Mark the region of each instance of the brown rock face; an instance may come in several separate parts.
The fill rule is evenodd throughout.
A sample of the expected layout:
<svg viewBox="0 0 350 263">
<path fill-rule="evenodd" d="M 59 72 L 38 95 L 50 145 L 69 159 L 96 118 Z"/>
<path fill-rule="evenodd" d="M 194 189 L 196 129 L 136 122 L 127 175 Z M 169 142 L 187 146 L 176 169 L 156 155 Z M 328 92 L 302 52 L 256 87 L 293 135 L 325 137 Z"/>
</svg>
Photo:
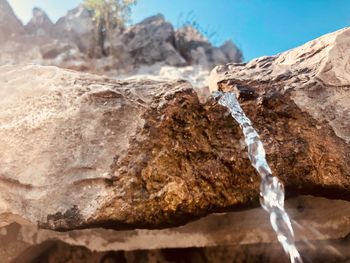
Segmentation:
<svg viewBox="0 0 350 263">
<path fill-rule="evenodd" d="M 145 80 L 117 81 L 92 75 L 63 70 L 53 67 L 31 66 L 5 66 L 0 68 L 0 199 L 1 224 L 13 222 L 28 223 L 55 230 L 65 230 L 98 226 L 118 229 L 127 228 L 159 228 L 178 225 L 212 212 L 235 210 L 257 206 L 259 180 L 250 164 L 240 129 L 224 108 L 211 99 L 204 103 L 199 100 L 196 91 L 185 81 L 170 82 Z M 347 42 L 350 30 L 343 30 L 314 41 L 277 57 L 259 59 L 246 65 L 230 65 L 217 68 L 212 75 L 212 87 L 236 92 L 244 109 L 261 135 L 273 173 L 285 182 L 288 195 L 303 193 L 350 200 L 350 151 L 348 139 L 349 86 Z M 287 73 L 279 74 L 282 67 Z"/>
<path fill-rule="evenodd" d="M 349 200 L 350 178 L 350 71 L 350 29 L 346 28 L 307 43 L 302 46 L 273 57 L 265 57 L 254 60 L 246 64 L 229 64 L 213 69 L 210 82 L 211 90 L 218 90 L 235 92 L 241 102 L 243 107 L 259 132 L 264 142 L 269 161 L 274 168 L 276 174 L 286 182 L 287 189 L 312 194 L 325 194 Z M 319 188 L 312 184 L 317 181 L 323 187 Z"/>
<path fill-rule="evenodd" d="M 163 227 L 167 225 L 176 225 L 209 212 L 249 203 L 257 196 L 257 181 L 248 160 L 242 156 L 234 160 L 238 168 L 228 166 L 234 152 L 241 152 L 241 145 L 234 145 L 232 141 L 240 139 L 239 130 L 229 117 L 223 117 L 225 110 L 214 104 L 203 105 L 199 101 L 195 91 L 184 81 L 166 82 L 148 81 L 122 82 L 107 80 L 100 77 L 61 70 L 57 68 L 32 66 L 22 67 L 5 67 L 1 68 L 1 139 L 1 155 L 2 215 L 12 214 L 43 227 L 55 229 L 70 229 L 95 225 L 117 228 L 134 227 Z M 19 191 L 11 191 L 14 187 Z"/>
</svg>

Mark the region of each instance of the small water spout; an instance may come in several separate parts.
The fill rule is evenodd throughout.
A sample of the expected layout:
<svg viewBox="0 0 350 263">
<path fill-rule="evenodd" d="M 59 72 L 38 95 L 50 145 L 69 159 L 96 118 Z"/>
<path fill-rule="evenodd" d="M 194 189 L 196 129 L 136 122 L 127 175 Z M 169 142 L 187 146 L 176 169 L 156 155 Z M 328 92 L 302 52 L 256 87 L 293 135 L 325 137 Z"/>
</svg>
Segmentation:
<svg viewBox="0 0 350 263">
<path fill-rule="evenodd" d="M 266 160 L 265 150 L 257 132 L 253 127 L 251 122 L 242 109 L 234 93 L 224 93 L 217 91 L 212 94 L 213 96 L 218 99 L 218 103 L 228 108 L 232 116 L 239 124 L 243 132 L 248 149 L 248 156 L 253 166 L 259 174 L 261 178 L 260 191 L 260 201 L 261 205 L 270 215 L 270 220 L 272 227 L 276 233 L 278 240 L 281 244 L 285 252 L 289 255 L 291 263 L 302 263 L 302 259 L 295 245 L 294 234 L 290 219 L 284 208 L 284 200 L 285 196 L 284 191 L 284 187 L 282 183 L 277 177 L 273 176 L 270 168 Z"/>
</svg>

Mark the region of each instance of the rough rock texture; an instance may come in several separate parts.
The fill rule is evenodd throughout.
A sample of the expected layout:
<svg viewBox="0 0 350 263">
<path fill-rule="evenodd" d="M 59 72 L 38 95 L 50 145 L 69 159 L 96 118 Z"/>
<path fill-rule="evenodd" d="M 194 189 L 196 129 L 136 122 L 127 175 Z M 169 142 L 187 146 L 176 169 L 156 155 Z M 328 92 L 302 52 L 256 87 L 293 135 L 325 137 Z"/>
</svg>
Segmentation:
<svg viewBox="0 0 350 263">
<path fill-rule="evenodd" d="M 39 8 L 35 7 L 32 12 L 33 13 L 33 17 L 31 19 L 25 27 L 26 32 L 30 34 L 43 35 L 50 35 L 54 33 L 54 25 L 50 19 L 45 12 L 45 11 Z"/>
<path fill-rule="evenodd" d="M 260 207 L 249 210 L 219 214 L 210 215 L 180 227 L 158 230 L 139 230 L 120 231 L 97 229 L 78 230 L 65 232 L 57 232 L 12 224 L 0 229 L 0 262 L 8 262 L 8 258 L 17 262 L 29 262 L 32 257 L 53 255 L 55 251 L 47 251 L 53 244 L 49 240 L 58 240 L 74 246 L 84 247 L 92 251 L 98 251 L 101 256 L 110 251 L 132 251 L 125 253 L 131 255 L 138 252 L 131 252 L 140 250 L 163 251 L 170 249 L 180 252 L 182 248 L 191 248 L 196 247 L 199 251 L 205 251 L 205 247 L 211 247 L 212 253 L 219 258 L 228 254 L 221 255 L 222 249 L 226 248 L 231 257 L 235 258 L 234 263 L 240 259 L 244 262 L 256 262 L 252 260 L 260 255 L 265 258 L 272 257 L 271 262 L 282 262 L 288 258 L 282 255 L 282 250 L 279 246 L 269 223 L 268 216 Z M 349 251 L 346 247 L 347 242 L 343 239 L 343 249 L 340 241 L 350 233 L 350 203 L 345 201 L 306 196 L 288 199 L 286 206 L 293 222 L 299 249 L 301 249 L 304 257 L 317 257 L 320 250 L 324 251 L 322 257 L 337 259 L 349 258 Z M 183 250 L 182 258 L 191 255 L 191 249 Z M 86 250 L 80 256 L 85 257 L 91 253 Z M 147 255 L 140 256 L 139 260 L 147 260 Z M 238 253 L 239 248 L 245 253 Z M 310 262 L 320 262 L 315 259 Z M 66 251 L 71 250 L 65 246 Z M 167 262 L 164 260 L 158 259 L 162 262 Z"/>
<path fill-rule="evenodd" d="M 210 84 L 211 90 L 234 91 L 242 103 L 244 109 L 252 120 L 263 139 L 270 163 L 274 166 L 276 175 L 280 176 L 287 183 L 287 190 L 291 183 L 301 179 L 303 183 L 299 186 L 293 186 L 299 191 L 311 181 L 316 179 L 323 185 L 322 189 L 316 189 L 310 185 L 306 187 L 310 193 L 333 192 L 335 196 L 342 198 L 349 199 L 350 175 L 350 48 L 350 29 L 346 28 L 307 43 L 302 46 L 273 57 L 265 57 L 254 60 L 246 64 L 231 64 L 216 67 L 211 73 Z"/>
<path fill-rule="evenodd" d="M 92 18 L 92 14 L 82 5 L 69 11 L 66 16 L 62 17 L 56 22 L 55 27 L 55 32 L 59 39 L 68 39 L 78 46 L 81 51 L 87 53 L 91 52 L 95 45 L 94 37 L 95 27 Z"/>
<path fill-rule="evenodd" d="M 202 262 L 211 263 L 231 262 L 240 263 L 286 263 L 290 262 L 284 255 L 282 248 L 275 244 L 265 244 L 238 246 L 227 246 L 198 248 L 194 247 L 190 248 L 166 249 L 152 250 L 122 251 L 94 252 L 83 247 L 69 246 L 61 242 L 49 241 L 38 246 L 32 247 L 23 252 L 20 256 L 13 261 L 17 263 L 63 263 L 67 262 L 84 263 L 105 263 L 109 262 L 128 263 L 154 263 L 152 262 L 167 263 Z M 349 237 L 342 239 L 330 240 L 319 242 L 311 242 L 307 245 L 302 245 L 298 244 L 299 250 L 304 257 L 306 262 L 348 263 L 350 258 L 349 250 L 348 248 L 350 244 Z"/>
<path fill-rule="evenodd" d="M 15 15 L 12 9 L 6 0 L 0 0 L 0 44 L 8 40 L 13 35 L 19 34 L 23 33 L 24 30 L 22 24 Z"/>
<path fill-rule="evenodd" d="M 207 38 L 202 35 L 199 31 L 194 28 L 190 26 L 185 26 L 175 31 L 175 40 L 176 46 L 182 56 L 191 64 L 198 64 L 210 69 L 219 64 L 227 63 L 225 61 L 233 62 L 237 63 L 242 62 L 243 56 L 240 50 L 234 45 L 232 41 L 228 41 L 223 44 L 220 48 L 215 47 L 209 42 Z"/>
<path fill-rule="evenodd" d="M 167 81 L 172 80 L 177 80 L 182 79 L 188 81 L 195 88 L 201 88 L 196 91 L 207 94 L 202 98 L 205 100 L 210 96 L 208 88 L 208 83 L 210 71 L 209 70 L 205 70 L 200 66 L 196 66 L 176 67 L 168 66 L 161 64 L 156 64 L 152 66 L 147 66 L 141 67 L 132 75 L 126 75 L 124 79 L 139 79 L 145 78 L 150 79 Z"/>
<path fill-rule="evenodd" d="M 174 44 L 174 30 L 172 25 L 168 22 L 167 23 L 162 15 L 155 15 L 157 16 L 150 17 L 135 25 L 127 29 L 122 36 L 122 40 L 132 57 L 136 65 L 149 64 L 153 64 L 157 62 L 164 62 L 169 65 L 176 66 L 183 66 L 187 63 L 175 49 Z"/>
<path fill-rule="evenodd" d="M 43 10 L 37 8 L 33 9 L 33 18 L 25 27 L 25 32 L 6 0 L 1 0 L 0 12 L 0 47 L 2 51 L 0 55 L 0 65 L 9 64 L 24 64 L 31 63 L 43 65 L 53 65 L 76 70 L 110 75 L 111 76 L 133 74 L 141 67 L 150 66 L 161 63 L 165 65 L 177 67 L 191 65 L 200 66 L 205 70 L 211 69 L 214 64 L 241 61 L 241 57 L 235 55 L 239 50 L 232 44 L 225 44 L 219 48 L 214 47 L 206 40 L 201 41 L 201 46 L 206 46 L 205 50 L 199 48 L 189 52 L 196 53 L 196 59 L 186 60 L 181 54 L 186 54 L 182 48 L 180 51 L 173 26 L 160 15 L 153 16 L 125 29 L 119 28 L 106 33 L 102 49 L 96 38 L 96 27 L 93 21 L 92 13 L 82 5 L 69 11 L 54 24 L 50 20 Z M 193 36 L 189 35 L 189 42 Z"/>
<path fill-rule="evenodd" d="M 50 229 L 69 229 L 96 226 L 116 228 L 143 227 L 154 228 L 177 225 L 210 212 L 232 210 L 257 205 L 259 180 L 249 162 L 240 129 L 223 108 L 211 100 L 205 103 L 200 102 L 196 93 L 189 84 L 183 81 L 163 82 L 147 80 L 114 81 L 91 75 L 61 70 L 57 68 L 36 66 L 18 67 L 5 66 L 1 68 L 0 135 L 0 147 L 5 150 L 0 153 L 1 195 L 1 207 L 4 220 L 28 221 Z M 288 195 L 303 193 L 350 200 L 349 159 L 349 145 L 340 126 L 327 122 L 327 114 L 322 120 L 298 104 L 298 89 L 303 92 L 313 91 L 315 85 L 302 87 L 301 72 L 288 82 L 289 89 L 285 89 L 285 79 L 277 75 L 266 82 L 244 80 L 244 73 L 240 71 L 241 80 L 236 80 L 232 72 L 225 75 L 229 79 L 219 79 L 223 75 L 214 73 L 222 90 L 235 89 L 245 110 L 258 130 L 265 145 L 273 172 L 285 182 Z M 347 53 L 334 52 L 338 56 L 331 57 L 326 53 L 318 52 L 309 63 L 309 82 L 313 80 L 313 73 L 318 72 L 318 79 L 324 79 L 317 90 L 332 90 L 334 98 L 339 98 L 339 91 L 343 98 L 333 111 L 338 113 L 334 120 L 348 119 L 347 73 Z M 349 35 L 347 29 L 314 41 L 312 47 L 325 45 L 332 50 L 343 50 L 347 42 L 341 40 Z M 329 76 L 339 76 L 342 86 L 323 86 Z M 338 74 L 322 70 L 325 58 L 331 58 L 332 70 Z M 295 56 L 295 64 L 289 56 L 289 63 L 296 69 L 299 57 Z M 314 99 L 312 107 L 318 107 L 318 101 Z M 232 70 L 243 66 L 226 66 Z M 302 56 L 297 49 L 290 52 Z M 305 50 L 311 43 L 298 49 Z M 338 79 L 332 78 L 333 83 L 337 83 Z M 19 191 L 8 191 L 15 188 Z"/>
<path fill-rule="evenodd" d="M 245 64 L 228 64 L 224 66 L 219 66 L 212 71 L 211 85 L 212 89 L 216 89 L 216 82 L 222 84 L 222 90 L 233 89 L 242 90 L 242 97 L 246 96 L 252 98 L 263 92 L 273 95 L 280 94 L 291 99 L 300 109 L 308 113 L 316 120 L 320 122 L 326 122 L 332 129 L 338 137 L 349 143 L 350 137 L 350 28 L 346 28 L 309 42 L 302 46 L 273 57 L 262 57 Z"/>
<path fill-rule="evenodd" d="M 0 153 L 2 182 L 1 201 L 2 214 L 16 215 L 12 220 L 25 220 L 51 229 L 68 229 L 97 225 L 119 228 L 136 226 L 143 227 L 160 227 L 179 224 L 200 215 L 249 202 L 257 196 L 257 181 L 247 159 L 241 158 L 242 172 L 250 176 L 242 178 L 233 174 L 220 157 L 231 140 L 241 136 L 233 133 L 237 129 L 229 118 L 217 121 L 225 113 L 222 108 L 215 106 L 212 110 L 201 105 L 195 92 L 188 83 L 181 81 L 170 82 L 144 81 L 125 82 L 106 80 L 100 77 L 65 71 L 57 68 L 33 66 L 21 67 L 6 66 L 1 68 L 1 107 L 0 146 L 5 150 Z M 221 126 L 234 136 L 222 140 Z M 250 182 L 243 190 L 244 182 Z M 9 192 L 13 187 L 19 190 Z"/>
</svg>

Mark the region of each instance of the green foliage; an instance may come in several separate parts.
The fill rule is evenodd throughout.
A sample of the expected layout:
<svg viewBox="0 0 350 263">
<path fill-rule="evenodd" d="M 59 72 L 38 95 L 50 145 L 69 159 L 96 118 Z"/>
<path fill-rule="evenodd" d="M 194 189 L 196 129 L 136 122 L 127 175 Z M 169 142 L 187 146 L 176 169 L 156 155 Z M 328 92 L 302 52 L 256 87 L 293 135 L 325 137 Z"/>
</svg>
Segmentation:
<svg viewBox="0 0 350 263">
<path fill-rule="evenodd" d="M 103 30 L 108 30 L 112 29 L 116 27 L 123 27 L 129 19 L 132 5 L 136 4 L 136 0 L 84 0 L 84 5 L 94 13 L 94 20 L 101 26 Z"/>
<path fill-rule="evenodd" d="M 93 19 L 96 25 L 96 32 L 95 37 L 97 44 L 100 48 L 100 52 L 93 51 L 91 55 L 98 55 L 98 53 L 103 53 L 101 54 L 107 56 L 109 52 L 105 47 L 105 41 L 110 38 L 111 32 L 116 28 L 123 28 L 128 21 L 131 13 L 131 6 L 136 4 L 136 0 L 84 0 L 84 4 L 86 8 L 90 10 L 93 14 Z"/>
<path fill-rule="evenodd" d="M 218 34 L 218 30 L 210 27 L 204 27 L 197 22 L 197 19 L 193 10 L 190 11 L 184 15 L 183 13 L 180 13 L 177 23 L 177 28 L 181 28 L 184 27 L 189 26 L 195 29 L 202 35 L 206 38 L 208 39 L 208 41 L 214 44 L 217 44 L 217 40 L 219 36 Z"/>
</svg>

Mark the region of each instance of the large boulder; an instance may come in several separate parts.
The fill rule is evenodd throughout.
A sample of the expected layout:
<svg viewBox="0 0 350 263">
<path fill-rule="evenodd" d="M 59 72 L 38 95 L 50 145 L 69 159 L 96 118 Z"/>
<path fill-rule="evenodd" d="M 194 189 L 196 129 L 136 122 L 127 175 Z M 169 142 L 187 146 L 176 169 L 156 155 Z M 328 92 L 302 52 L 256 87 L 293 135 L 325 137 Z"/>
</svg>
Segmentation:
<svg viewBox="0 0 350 263">
<path fill-rule="evenodd" d="M 214 47 L 204 35 L 198 30 L 192 26 L 188 25 L 176 30 L 175 36 L 176 48 L 189 64 L 200 65 L 204 68 L 211 69 L 215 66 L 220 64 L 229 63 L 227 62 L 236 63 L 241 62 L 243 58 L 241 51 L 234 45 L 232 41 L 227 41 L 220 47 Z"/>
<path fill-rule="evenodd" d="M 94 36 L 95 26 L 93 20 L 93 14 L 83 5 L 79 5 L 78 7 L 71 10 L 63 17 L 58 20 L 55 25 L 55 33 L 57 38 L 63 39 L 67 40 L 68 39 L 78 46 L 80 50 L 85 53 L 89 53 L 93 49 L 94 49 L 96 44 Z"/>
<path fill-rule="evenodd" d="M 172 25 L 168 22 L 166 22 L 163 16 L 159 14 L 148 18 L 126 29 L 126 30 L 122 35 L 122 41 L 127 48 L 127 51 L 131 56 L 135 65 L 150 65 L 159 62 L 164 62 L 169 65 L 176 66 L 186 65 L 185 61 L 176 50 L 174 46 L 174 30 Z"/>
<path fill-rule="evenodd" d="M 32 13 L 33 13 L 33 17 L 31 19 L 25 27 L 26 32 L 30 34 L 43 35 L 50 35 L 54 33 L 54 25 L 50 19 L 45 12 L 45 11 L 37 7 L 34 7 Z"/>
<path fill-rule="evenodd" d="M 233 63 L 242 62 L 243 60 L 243 55 L 240 49 L 230 40 L 228 40 L 219 47 L 221 51 L 222 51 L 226 58 L 226 61 Z"/>
<path fill-rule="evenodd" d="M 249 162 L 240 129 L 222 106 L 216 104 L 214 100 L 200 101 L 196 92 L 187 82 L 139 80 L 115 81 L 96 76 L 67 71 L 52 67 L 29 66 L 25 67 L 1 67 L 0 133 L 1 159 L 1 213 L 6 222 L 13 220 L 35 224 L 49 229 L 69 229 L 99 226 L 114 228 L 145 227 L 154 228 L 177 225 L 211 212 L 230 210 L 257 205 L 259 180 Z M 245 110 L 259 132 L 264 143 L 273 172 L 285 182 L 288 196 L 303 193 L 350 200 L 350 182 L 348 128 L 349 96 L 348 53 L 339 51 L 347 50 L 349 30 L 345 29 L 326 36 L 277 57 L 260 59 L 245 65 L 230 65 L 213 70 L 211 86 L 236 92 Z"/>
<path fill-rule="evenodd" d="M 46 261 L 64 253 L 68 257 L 92 257 L 103 260 L 117 254 L 105 251 L 218 246 L 222 248 L 201 248 L 200 257 L 214 260 L 231 254 L 234 261 L 253 262 L 249 255 L 267 258 L 272 262 L 280 261 L 282 252 L 276 246 L 275 236 L 269 225 L 267 214 L 258 205 L 258 192 L 259 180 L 248 159 L 242 134 L 238 126 L 221 106 L 209 97 L 199 100 L 197 92 L 186 82 L 142 79 L 118 81 L 52 67 L 32 66 L 2 66 L 0 70 L 0 148 L 0 222 L 1 260 L 16 259 L 18 263 L 31 258 L 33 263 L 38 257 Z M 350 168 L 349 125 L 349 28 L 322 37 L 278 56 L 258 59 L 246 64 L 231 64 L 215 68 L 211 75 L 211 90 L 231 91 L 235 93 L 260 134 L 273 172 L 285 182 L 287 196 L 286 207 L 293 220 L 297 241 L 314 240 L 298 244 L 303 256 L 315 259 L 344 260 L 349 257 L 347 236 L 350 231 Z M 135 230 L 121 231 L 94 229 L 70 231 L 62 233 L 39 229 L 68 230 L 95 226 L 120 229 L 137 228 L 159 228 L 181 224 L 209 213 L 225 211 L 237 211 L 224 214 L 214 214 L 181 227 L 161 230 Z M 156 253 L 162 261 L 169 250 L 140 253 L 133 252 L 118 253 L 120 257 L 148 260 L 148 253 Z M 97 253 L 47 240 L 57 239 L 75 246 L 83 246 Z M 190 250 L 174 250 L 189 258 L 196 257 Z M 300 196 L 300 193 L 344 200 L 330 200 L 320 197 Z M 323 252 L 315 253 L 310 244 Z M 242 208 L 254 208 L 242 212 Z"/>
<path fill-rule="evenodd" d="M 216 67 L 211 73 L 211 89 L 234 90 L 239 96 L 246 97 L 251 101 L 257 99 L 266 99 L 266 96 L 274 96 L 277 103 L 288 100 L 316 121 L 328 126 L 336 138 L 340 138 L 346 148 L 350 141 L 350 117 L 349 113 L 350 97 L 350 28 L 346 28 L 326 35 L 307 43 L 302 46 L 280 54 L 276 56 L 258 58 L 246 64 L 230 64 Z M 349 174 L 349 169 L 345 169 L 343 174 Z M 267 95 L 260 96 L 264 91 Z M 322 158 L 323 162 L 328 162 Z M 270 107 L 273 105 L 264 105 Z"/>
<path fill-rule="evenodd" d="M 116 259 L 117 254 L 126 259 L 121 262 L 155 262 L 150 260 L 156 254 L 160 262 L 168 262 L 163 256 L 171 252 L 177 255 L 181 253 L 181 257 L 170 262 L 180 262 L 184 258 L 190 258 L 194 256 L 191 251 L 196 250 L 202 254 L 201 259 L 208 259 L 208 262 L 225 262 L 230 258 L 234 262 L 259 262 L 263 257 L 265 262 L 288 262 L 288 258 L 284 254 L 283 250 L 278 243 L 269 223 L 268 216 L 262 208 L 255 208 L 243 211 L 210 215 L 180 227 L 154 230 L 144 230 L 138 229 L 123 231 L 108 230 L 99 228 L 61 232 L 39 229 L 29 226 L 21 226 L 17 224 L 13 224 L 0 228 L 0 262 L 65 262 L 64 258 L 74 258 L 76 263 L 80 257 L 83 263 L 90 259 L 94 262 L 105 262 L 106 258 Z M 350 232 L 350 203 L 346 201 L 307 196 L 300 196 L 287 200 L 286 205 L 288 213 L 294 221 L 294 226 L 298 248 L 304 258 L 312 262 L 345 262 L 343 260 L 350 257 L 349 245 L 350 241 L 347 237 Z M 204 252 L 211 251 L 212 258 Z"/>
<path fill-rule="evenodd" d="M 10 39 L 12 35 L 20 34 L 24 32 L 23 26 L 22 24 L 16 16 L 8 2 L 5 0 L 0 0 L 0 44 Z"/>
</svg>

